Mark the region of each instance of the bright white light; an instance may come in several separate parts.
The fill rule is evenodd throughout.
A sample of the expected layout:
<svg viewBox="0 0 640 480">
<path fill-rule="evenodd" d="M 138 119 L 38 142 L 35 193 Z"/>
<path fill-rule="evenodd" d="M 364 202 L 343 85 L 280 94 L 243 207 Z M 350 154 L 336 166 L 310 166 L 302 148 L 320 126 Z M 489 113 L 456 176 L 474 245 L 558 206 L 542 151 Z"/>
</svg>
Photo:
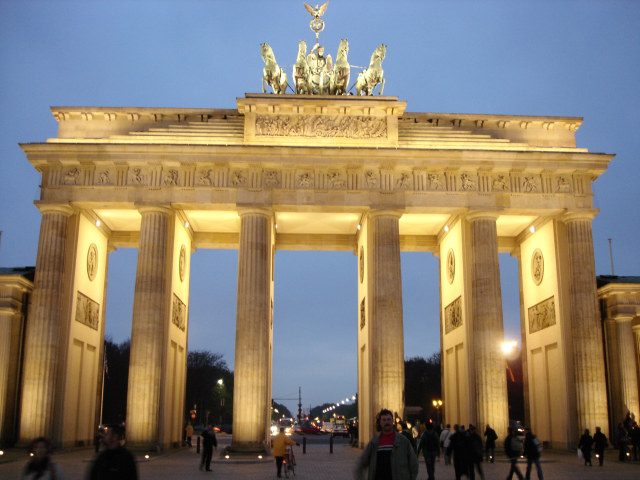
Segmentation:
<svg viewBox="0 0 640 480">
<path fill-rule="evenodd" d="M 217 382 L 218 385 L 223 385 L 223 379 L 219 379 Z"/>
<path fill-rule="evenodd" d="M 275 228 L 277 231 L 278 226 L 276 222 L 275 224 Z"/>
<path fill-rule="evenodd" d="M 509 342 L 503 342 L 502 345 L 502 349 L 504 354 L 508 354 L 512 352 L 518 345 L 517 341 L 511 341 Z"/>
<path fill-rule="evenodd" d="M 530 230 L 531 233 L 534 233 L 535 231 L 535 227 L 533 226 L 531 226 L 529 230 Z"/>
<path fill-rule="evenodd" d="M 444 228 L 445 232 L 448 232 L 449 231 L 449 227 L 447 224 Z"/>
<path fill-rule="evenodd" d="M 262 459 L 262 455 L 258 455 L 258 459 Z"/>
<path fill-rule="evenodd" d="M 361 230 L 361 225 L 359 224 L 358 223 L 357 230 Z"/>
<path fill-rule="evenodd" d="M 189 228 L 189 222 L 187 221 L 186 220 L 184 224 L 185 228 Z"/>
<path fill-rule="evenodd" d="M 98 228 L 99 226 L 100 228 L 101 222 L 100 220 L 96 220 L 95 224 Z"/>
<path fill-rule="evenodd" d="M 230 458 L 229 455 L 225 455 L 225 459 L 229 459 Z"/>
<path fill-rule="evenodd" d="M 146 454 L 144 458 L 148 460 L 150 457 L 148 454 L 147 455 Z"/>
</svg>

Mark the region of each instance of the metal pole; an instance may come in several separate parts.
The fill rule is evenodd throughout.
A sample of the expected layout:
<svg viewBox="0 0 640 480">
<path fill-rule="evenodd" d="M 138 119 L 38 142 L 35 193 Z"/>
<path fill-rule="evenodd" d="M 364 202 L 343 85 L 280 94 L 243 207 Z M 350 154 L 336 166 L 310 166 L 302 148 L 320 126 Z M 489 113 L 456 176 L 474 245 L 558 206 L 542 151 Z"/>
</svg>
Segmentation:
<svg viewBox="0 0 640 480">
<path fill-rule="evenodd" d="M 333 434 L 331 434 L 330 439 L 330 454 L 333 454 Z"/>
<path fill-rule="evenodd" d="M 614 266 L 612 250 L 612 239 L 610 238 L 608 239 L 609 243 L 610 256 L 611 268 L 611 275 L 614 276 L 615 276 L 614 270 Z"/>
<path fill-rule="evenodd" d="M 306 437 L 303 437 L 303 454 L 306 454 Z"/>
</svg>

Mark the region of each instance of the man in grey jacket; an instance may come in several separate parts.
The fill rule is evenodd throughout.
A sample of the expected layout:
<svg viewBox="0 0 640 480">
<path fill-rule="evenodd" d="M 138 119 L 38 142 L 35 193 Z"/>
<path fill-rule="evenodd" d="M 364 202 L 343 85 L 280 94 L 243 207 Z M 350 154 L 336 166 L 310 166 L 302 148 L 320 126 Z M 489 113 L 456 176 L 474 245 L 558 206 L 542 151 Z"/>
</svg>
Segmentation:
<svg viewBox="0 0 640 480">
<path fill-rule="evenodd" d="M 384 408 L 377 416 L 377 423 L 381 432 L 372 438 L 365 449 L 358 462 L 355 473 L 355 478 L 359 480 L 363 478 L 364 472 L 368 469 L 367 480 L 416 480 L 418 472 L 418 460 L 409 440 L 404 435 L 395 433 L 393 413 Z"/>
</svg>

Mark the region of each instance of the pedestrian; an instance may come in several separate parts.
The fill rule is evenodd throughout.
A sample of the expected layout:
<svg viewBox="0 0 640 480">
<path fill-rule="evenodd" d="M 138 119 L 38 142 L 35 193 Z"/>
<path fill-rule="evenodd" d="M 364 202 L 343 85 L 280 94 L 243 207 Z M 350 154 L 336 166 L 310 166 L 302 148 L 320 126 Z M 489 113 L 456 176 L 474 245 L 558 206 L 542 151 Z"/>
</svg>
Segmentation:
<svg viewBox="0 0 640 480">
<path fill-rule="evenodd" d="M 619 423 L 616 429 L 615 434 L 615 438 L 616 446 L 619 451 L 619 461 L 623 462 L 626 460 L 627 446 L 627 433 L 622 423 Z"/>
<path fill-rule="evenodd" d="M 451 459 L 448 450 L 450 443 L 450 439 L 453 433 L 452 433 L 450 424 L 447 424 L 445 428 L 442 431 L 440 435 L 440 445 L 443 450 L 444 462 L 445 465 L 451 465 Z"/>
<path fill-rule="evenodd" d="M 394 429 L 394 418 L 392 412 L 387 409 L 382 409 L 377 416 L 377 426 L 380 432 L 371 439 L 358 461 L 353 478 L 362 479 L 366 469 L 368 480 L 381 479 L 406 480 L 416 480 L 418 473 L 418 460 L 409 440 L 404 435 L 396 433 Z"/>
<path fill-rule="evenodd" d="M 205 431 L 201 434 L 202 438 L 203 447 L 200 466 L 200 470 L 212 471 L 210 467 L 213 453 L 214 446 L 217 450 L 217 439 L 215 434 L 213 430 L 213 426 L 208 424 Z"/>
<path fill-rule="evenodd" d="M 486 461 L 494 464 L 495 455 L 495 451 L 496 441 L 498 437 L 494 429 L 491 428 L 489 424 L 487 424 L 485 429 L 484 436 L 486 437 L 485 446 Z"/>
<path fill-rule="evenodd" d="M 119 424 L 105 426 L 102 441 L 106 447 L 95 459 L 89 471 L 88 480 L 138 480 L 138 474 L 135 459 L 131 452 L 125 448 L 122 444 L 125 438 L 125 431 L 123 426 Z"/>
<path fill-rule="evenodd" d="M 604 455 L 604 451 L 608 444 L 607 437 L 601 432 L 601 428 L 598 426 L 596 426 L 596 431 L 593 437 L 593 442 L 595 454 L 599 462 L 599 466 L 603 466 Z"/>
<path fill-rule="evenodd" d="M 527 466 L 525 476 L 526 480 L 530 480 L 532 463 L 534 463 L 536 467 L 538 478 L 539 480 L 543 480 L 543 474 L 540 462 L 540 460 L 542 449 L 542 444 L 536 436 L 527 427 L 524 442 L 524 453 L 527 459 Z"/>
<path fill-rule="evenodd" d="M 400 433 L 406 437 L 410 442 L 414 452 L 417 452 L 417 447 L 416 442 L 413 436 L 411 431 L 410 431 L 406 422 L 402 421 L 396 425 Z"/>
<path fill-rule="evenodd" d="M 521 480 L 524 478 L 517 465 L 517 461 L 521 454 L 523 446 L 521 441 L 511 427 L 508 427 L 508 435 L 505 439 L 505 443 L 504 443 L 506 455 L 510 462 L 510 468 L 507 479 L 510 480 L 514 474 Z"/>
<path fill-rule="evenodd" d="M 192 447 L 192 438 L 194 431 L 194 429 L 190 422 L 188 422 L 185 428 L 185 430 L 186 442 L 189 447 Z"/>
<path fill-rule="evenodd" d="M 52 462 L 50 456 L 53 450 L 51 441 L 44 437 L 38 437 L 30 443 L 29 450 L 31 457 L 20 474 L 20 480 L 64 480 L 64 475 L 59 466 Z"/>
<path fill-rule="evenodd" d="M 459 426 L 455 423 L 454 428 L 454 432 L 450 439 L 448 450 L 449 455 L 453 457 L 453 462 L 456 480 L 459 480 L 463 475 L 469 477 L 470 451 L 469 439 L 463 425 Z"/>
<path fill-rule="evenodd" d="M 640 453 L 640 427 L 635 423 L 631 428 L 629 434 L 631 445 L 632 443 L 633 451 L 634 461 L 637 461 Z"/>
<path fill-rule="evenodd" d="M 585 429 L 584 433 L 581 437 L 578 446 L 582 450 L 584 461 L 585 466 L 592 466 L 591 457 L 591 452 L 593 441 L 593 439 L 590 434 L 589 429 Z"/>
<path fill-rule="evenodd" d="M 476 430 L 475 426 L 470 424 L 468 433 L 469 445 L 469 476 L 470 480 L 475 480 L 475 471 L 476 469 L 482 480 L 485 478 L 482 467 L 483 455 L 483 448 L 482 439 Z"/>
<path fill-rule="evenodd" d="M 279 432 L 272 440 L 272 453 L 275 457 L 277 470 L 277 475 L 280 479 L 281 475 L 281 471 L 284 459 L 286 452 L 287 445 L 298 445 L 298 443 L 292 440 L 286 436 L 284 427 L 280 427 Z"/>
<path fill-rule="evenodd" d="M 427 470 L 428 480 L 435 480 L 435 463 L 436 457 L 438 457 L 440 453 L 440 444 L 439 437 L 432 424 L 428 423 L 426 427 L 426 430 L 422 435 L 419 442 L 419 448 L 424 457 Z"/>
</svg>

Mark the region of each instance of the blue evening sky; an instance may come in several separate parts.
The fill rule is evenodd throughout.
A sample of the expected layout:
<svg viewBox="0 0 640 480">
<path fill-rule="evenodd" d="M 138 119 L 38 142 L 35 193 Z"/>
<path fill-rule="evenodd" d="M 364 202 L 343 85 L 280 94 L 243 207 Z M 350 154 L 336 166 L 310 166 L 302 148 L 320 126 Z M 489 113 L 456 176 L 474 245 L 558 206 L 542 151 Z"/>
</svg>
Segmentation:
<svg viewBox="0 0 640 480">
<path fill-rule="evenodd" d="M 612 238 L 616 275 L 639 275 L 640 191 L 638 113 L 640 109 L 640 1 L 479 1 L 359 1 L 331 0 L 324 18 L 327 26 L 319 39 L 334 57 L 340 38 L 349 38 L 349 63 L 364 66 L 376 45 L 387 43 L 385 94 L 408 102 L 407 111 L 572 116 L 585 117 L 577 136 L 578 145 L 591 151 L 618 154 L 595 184 L 595 205 L 601 212 L 592 222 L 597 274 L 611 273 L 607 238 Z M 41 142 L 56 135 L 57 127 L 49 106 L 101 106 L 235 108 L 236 97 L 261 90 L 260 42 L 270 43 L 280 64 L 293 64 L 301 38 L 312 46 L 313 37 L 302 1 L 200 1 L 192 0 L 170 1 L 66 1 L 0 0 L 0 231 L 0 267 L 35 265 L 40 216 L 33 203 L 39 196 L 40 176 L 27 161 L 17 143 Z M 277 252 L 274 324 L 273 398 L 295 398 L 301 386 L 304 407 L 346 398 L 356 391 L 356 258 L 351 252 Z M 192 257 L 189 348 L 220 352 L 232 368 L 234 356 L 237 251 L 198 250 Z M 402 256 L 406 357 L 431 355 L 439 349 L 437 259 L 429 253 L 407 253 Z M 106 331 L 116 342 L 129 338 L 135 276 L 136 249 L 119 249 L 110 256 Z M 520 339 L 517 260 L 501 254 L 505 332 L 507 339 Z M 294 411 L 296 400 L 281 401 Z"/>
</svg>

